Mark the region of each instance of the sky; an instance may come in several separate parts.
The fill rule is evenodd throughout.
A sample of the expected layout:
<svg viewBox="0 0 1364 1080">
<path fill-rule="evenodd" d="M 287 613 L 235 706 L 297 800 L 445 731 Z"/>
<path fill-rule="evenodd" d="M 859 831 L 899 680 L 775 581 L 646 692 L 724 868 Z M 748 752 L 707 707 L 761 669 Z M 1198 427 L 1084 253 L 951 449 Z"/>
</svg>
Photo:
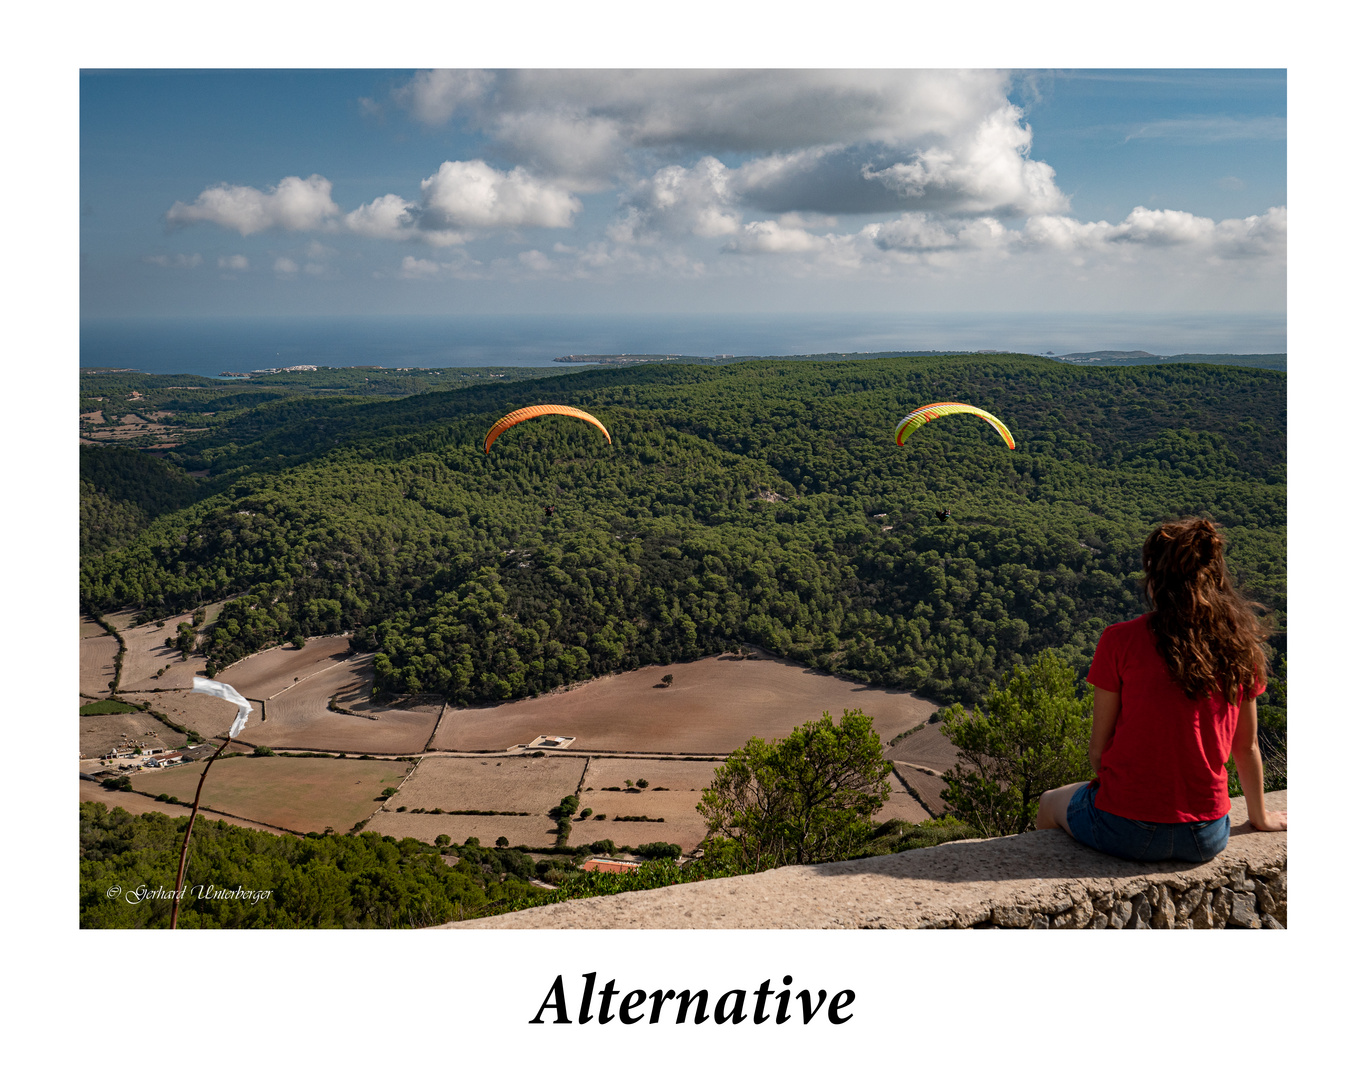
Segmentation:
<svg viewBox="0 0 1364 1080">
<path fill-rule="evenodd" d="M 811 312 L 1282 312 L 1286 310 L 1287 78 L 1284 68 L 1183 70 L 665 69 L 150 70 L 85 68 L 80 75 L 80 308 L 82 316 Z"/>
</svg>

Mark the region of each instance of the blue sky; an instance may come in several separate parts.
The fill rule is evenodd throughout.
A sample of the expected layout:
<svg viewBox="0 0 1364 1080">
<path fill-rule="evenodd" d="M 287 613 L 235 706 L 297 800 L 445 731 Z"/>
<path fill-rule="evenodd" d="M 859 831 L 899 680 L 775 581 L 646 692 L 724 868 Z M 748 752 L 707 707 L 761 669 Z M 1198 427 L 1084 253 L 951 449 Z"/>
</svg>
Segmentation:
<svg viewBox="0 0 1364 1080">
<path fill-rule="evenodd" d="M 1276 312 L 1286 309 L 1286 73 L 1282 70 L 1018 70 L 369 70 L 83 71 L 80 81 L 81 314 L 89 316 L 138 315 L 950 311 Z"/>
</svg>

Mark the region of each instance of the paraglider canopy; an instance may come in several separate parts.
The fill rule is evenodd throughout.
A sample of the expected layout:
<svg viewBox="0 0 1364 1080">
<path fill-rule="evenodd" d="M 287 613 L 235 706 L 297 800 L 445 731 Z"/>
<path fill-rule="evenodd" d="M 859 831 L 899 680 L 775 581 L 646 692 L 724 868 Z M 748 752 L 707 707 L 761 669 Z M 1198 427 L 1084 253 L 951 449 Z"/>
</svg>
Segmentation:
<svg viewBox="0 0 1364 1080">
<path fill-rule="evenodd" d="M 950 509 L 945 508 L 935 512 L 935 515 L 940 522 L 945 522 L 951 515 Z"/>
<path fill-rule="evenodd" d="M 897 446 L 903 446 L 907 436 L 925 424 L 946 415 L 958 413 L 965 413 L 978 416 L 990 423 L 1001 436 L 1011 450 L 1015 448 L 1015 442 L 1007 427 L 996 417 L 982 409 L 966 404 L 955 402 L 940 402 L 922 406 L 901 420 L 894 431 Z"/>
<path fill-rule="evenodd" d="M 485 454 L 489 453 L 493 442 L 506 431 L 524 421 L 546 415 L 560 415 L 584 420 L 599 429 L 610 445 L 611 439 L 610 434 L 602 423 L 589 413 L 571 406 L 546 404 L 527 407 L 513 411 L 497 421 L 485 436 L 484 445 Z"/>
</svg>

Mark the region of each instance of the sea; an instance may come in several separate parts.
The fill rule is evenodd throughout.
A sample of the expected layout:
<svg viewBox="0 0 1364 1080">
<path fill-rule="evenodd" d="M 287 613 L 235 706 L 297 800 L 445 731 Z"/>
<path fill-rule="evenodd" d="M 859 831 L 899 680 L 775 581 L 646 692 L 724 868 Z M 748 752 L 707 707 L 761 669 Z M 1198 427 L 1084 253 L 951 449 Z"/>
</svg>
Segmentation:
<svg viewBox="0 0 1364 1080">
<path fill-rule="evenodd" d="M 989 314 L 879 313 L 856 314 L 586 315 L 507 315 L 223 318 L 89 318 L 81 322 L 80 367 L 128 368 L 148 373 L 210 376 L 297 365 L 411 367 L 554 366 L 557 356 L 633 353 L 697 356 L 782 356 L 891 351 L 1008 351 L 1043 355 L 1105 350 L 1144 351 L 1160 356 L 1184 353 L 1286 354 L 1286 316 L 1281 313 L 1240 315 L 1172 315 L 1016 313 Z"/>
</svg>

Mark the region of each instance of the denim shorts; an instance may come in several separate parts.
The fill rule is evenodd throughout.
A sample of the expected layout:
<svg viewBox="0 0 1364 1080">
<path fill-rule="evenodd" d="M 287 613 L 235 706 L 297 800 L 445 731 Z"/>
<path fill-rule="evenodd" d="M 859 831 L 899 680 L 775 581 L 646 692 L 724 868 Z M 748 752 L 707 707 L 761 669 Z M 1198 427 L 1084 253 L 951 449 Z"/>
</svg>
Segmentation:
<svg viewBox="0 0 1364 1080">
<path fill-rule="evenodd" d="M 1200 863 L 1210 860 L 1226 847 L 1230 833 L 1229 815 L 1214 820 L 1176 823 L 1156 823 L 1124 818 L 1099 809 L 1093 804 L 1098 785 L 1086 785 L 1073 795 L 1067 810 L 1067 823 L 1074 838 L 1089 847 L 1125 859 L 1148 862 L 1170 860 Z"/>
</svg>

